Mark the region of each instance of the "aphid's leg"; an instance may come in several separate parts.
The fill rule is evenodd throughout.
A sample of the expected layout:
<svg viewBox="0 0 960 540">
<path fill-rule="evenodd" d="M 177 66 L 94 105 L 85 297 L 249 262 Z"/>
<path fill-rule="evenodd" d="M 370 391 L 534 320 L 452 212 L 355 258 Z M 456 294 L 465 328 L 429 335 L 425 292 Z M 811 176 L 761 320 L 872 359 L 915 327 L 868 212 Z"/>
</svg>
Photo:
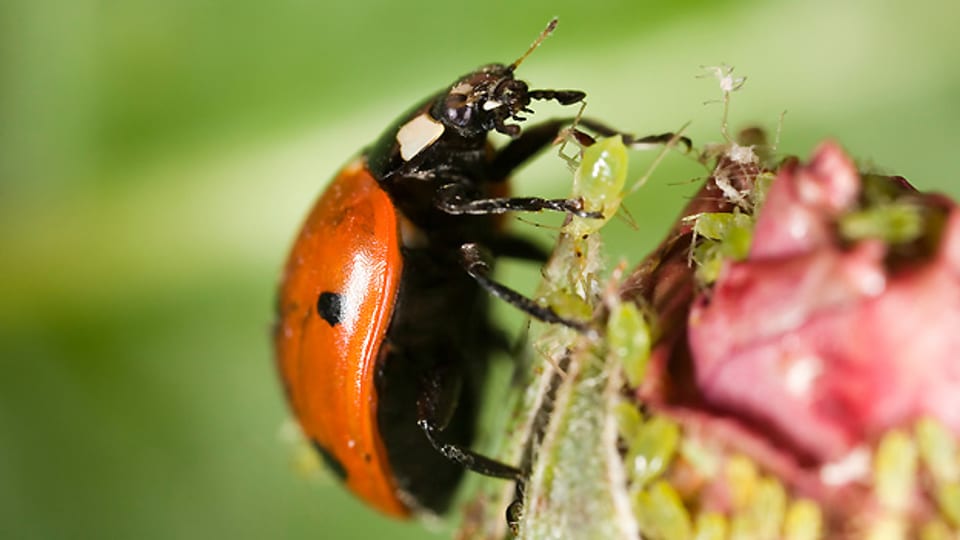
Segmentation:
<svg viewBox="0 0 960 540">
<path fill-rule="evenodd" d="M 478 244 L 468 243 L 461 246 L 462 264 L 469 275 L 483 288 L 490 294 L 507 302 L 532 317 L 543 322 L 553 324 L 560 324 L 581 332 L 587 332 L 589 328 L 587 324 L 583 322 L 563 317 L 555 312 L 552 308 L 542 305 L 510 288 L 491 279 L 489 275 L 490 266 L 482 259 Z"/>
<path fill-rule="evenodd" d="M 483 475 L 514 480 L 519 480 L 523 475 L 520 469 L 484 456 L 461 446 L 444 442 L 441 437 L 456 401 L 456 392 L 451 396 L 450 387 L 455 386 L 459 391 L 459 384 L 454 384 L 456 380 L 451 380 L 448 371 L 439 366 L 424 381 L 420 396 L 417 401 L 418 413 L 417 423 L 432 446 L 446 458 L 470 470 Z"/>
<path fill-rule="evenodd" d="M 535 197 L 487 198 L 473 198 L 468 195 L 461 184 L 449 184 L 438 188 L 434 206 L 446 213 L 454 215 L 482 215 L 499 214 L 518 211 L 531 212 L 537 212 L 545 210 L 570 213 L 582 218 L 602 219 L 602 213 L 584 211 L 582 200 L 578 199 L 546 199 Z"/>
</svg>

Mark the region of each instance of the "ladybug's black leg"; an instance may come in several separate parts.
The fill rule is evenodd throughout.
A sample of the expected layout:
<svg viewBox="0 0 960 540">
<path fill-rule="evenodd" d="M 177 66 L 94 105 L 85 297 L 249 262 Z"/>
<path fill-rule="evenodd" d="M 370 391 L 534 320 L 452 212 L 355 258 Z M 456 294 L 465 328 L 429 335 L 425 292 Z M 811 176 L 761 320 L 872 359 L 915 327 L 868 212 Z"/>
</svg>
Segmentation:
<svg viewBox="0 0 960 540">
<path fill-rule="evenodd" d="M 527 161 L 539 152 L 554 142 L 560 132 L 564 127 L 572 125 L 574 118 L 557 118 L 525 128 L 519 136 L 497 152 L 493 159 L 489 173 L 489 178 L 499 181 L 506 180 L 515 169 Z"/>
<path fill-rule="evenodd" d="M 586 127 L 601 136 L 608 137 L 616 135 L 620 135 L 623 139 L 623 143 L 627 146 L 640 146 L 654 144 L 666 144 L 675 138 L 686 147 L 686 151 L 691 150 L 692 146 L 691 140 L 685 136 L 678 137 L 672 132 L 639 137 L 621 132 L 602 123 L 590 118 L 582 118 L 576 123 L 580 126 Z"/>
<path fill-rule="evenodd" d="M 541 305 L 529 298 L 491 279 L 488 274 L 490 267 L 481 257 L 478 244 L 468 243 L 461 246 L 462 263 L 468 274 L 483 288 L 490 294 L 505 301 L 536 319 L 546 323 L 555 324 L 560 324 L 581 332 L 588 332 L 588 326 L 583 322 L 563 317 L 556 313 L 552 308 Z"/>
<path fill-rule="evenodd" d="M 446 443 L 438 439 L 443 430 L 426 418 L 418 419 L 418 424 L 433 447 L 446 458 L 470 470 L 486 476 L 515 480 L 522 478 L 522 472 L 517 468 L 484 456 L 469 449 L 456 445 Z"/>
<path fill-rule="evenodd" d="M 591 118 L 560 118 L 547 121 L 524 129 L 520 135 L 497 153 L 493 160 L 489 177 L 498 180 L 505 180 L 513 170 L 520 166 L 537 153 L 554 142 L 563 128 L 575 124 L 583 126 L 600 135 L 605 136 L 621 135 L 626 146 L 636 146 L 650 144 L 665 144 L 674 139 L 675 134 L 668 133 L 639 137 L 621 132 Z M 682 136 L 677 140 L 686 147 L 687 151 L 691 150 L 692 144 L 689 138 Z"/>
<path fill-rule="evenodd" d="M 584 211 L 582 200 L 576 199 L 546 199 L 535 197 L 496 198 L 486 198 L 478 199 L 469 197 L 461 184 L 448 184 L 438 189 L 435 201 L 436 207 L 446 213 L 454 215 L 482 215 L 499 214 L 518 211 L 537 212 L 545 210 L 570 213 L 582 218 L 602 219 L 602 213 Z"/>
<path fill-rule="evenodd" d="M 426 377 L 418 402 L 418 425 L 432 446 L 442 455 L 468 469 L 487 476 L 516 480 L 522 479 L 522 471 L 517 468 L 484 456 L 466 448 L 445 442 L 440 438 L 447 423 L 452 409 L 450 395 L 451 380 L 442 367 L 438 367 Z"/>
<path fill-rule="evenodd" d="M 545 199 L 536 197 L 480 198 L 465 192 L 464 183 L 453 182 L 438 189 L 435 202 L 437 208 L 451 215 L 485 215 L 519 211 L 536 212 L 546 210 L 570 213 L 582 218 L 599 219 L 603 217 L 601 213 L 584 211 L 580 199 Z M 489 166 L 488 177 L 496 181 L 505 180 L 511 172 L 554 141 L 563 128 L 574 123 L 575 119 L 555 119 L 525 129 L 520 135 L 497 153 Z M 666 144 L 675 139 L 675 134 L 669 133 L 639 137 L 622 133 L 599 122 L 588 118 L 580 118 L 578 124 L 604 136 L 621 135 L 626 145 Z M 679 141 L 690 148 L 691 144 L 688 138 L 680 136 Z M 589 142 L 589 136 L 582 141 Z"/>
<path fill-rule="evenodd" d="M 555 100 L 562 105 L 570 105 L 581 102 L 586 98 L 586 94 L 582 91 L 576 90 L 533 90 L 528 92 L 528 96 L 532 99 L 539 100 Z"/>
</svg>

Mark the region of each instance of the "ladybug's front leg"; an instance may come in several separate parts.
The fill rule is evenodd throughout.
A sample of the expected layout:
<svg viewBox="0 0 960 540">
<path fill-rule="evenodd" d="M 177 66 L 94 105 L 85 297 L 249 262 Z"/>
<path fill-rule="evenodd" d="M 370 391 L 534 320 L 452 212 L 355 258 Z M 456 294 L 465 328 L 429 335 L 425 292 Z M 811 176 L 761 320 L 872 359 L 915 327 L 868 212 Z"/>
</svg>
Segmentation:
<svg viewBox="0 0 960 540">
<path fill-rule="evenodd" d="M 606 137 L 620 135 L 627 147 L 639 147 L 652 144 L 666 144 L 677 138 L 673 132 L 639 137 L 622 132 L 591 118 L 561 118 L 551 120 L 529 127 L 497 153 L 492 161 L 489 172 L 489 177 L 499 181 L 506 180 L 514 170 L 546 147 L 553 143 L 564 128 L 573 125 L 585 127 L 596 134 Z M 689 138 L 682 136 L 677 139 L 688 151 L 693 147 Z"/>
<path fill-rule="evenodd" d="M 690 151 L 691 141 L 686 137 L 678 137 L 673 133 L 667 133 L 638 137 L 620 132 L 598 121 L 588 118 L 551 120 L 525 129 L 519 136 L 498 152 L 488 166 L 486 177 L 495 182 L 506 180 L 512 171 L 554 142 L 564 127 L 574 124 L 585 127 L 597 134 L 604 136 L 620 135 L 625 145 L 635 147 L 657 144 L 667 144 L 676 139 Z M 513 211 L 536 212 L 545 210 L 570 213 L 585 219 L 603 219 L 598 212 L 583 211 L 581 199 L 546 199 L 535 197 L 489 198 L 476 198 L 467 193 L 462 184 L 453 182 L 438 189 L 435 201 L 435 206 L 446 213 L 457 215 L 474 215 L 499 214 Z M 581 144 L 589 145 L 593 140 L 588 137 L 582 137 Z"/>
<path fill-rule="evenodd" d="M 436 207 L 446 213 L 453 215 L 482 215 L 499 214 L 518 211 L 529 212 L 537 212 L 546 210 L 569 213 L 585 219 L 603 219 L 602 213 L 584 211 L 582 199 L 545 199 L 537 197 L 493 198 L 470 198 L 462 184 L 452 183 L 440 187 L 437 191 L 435 202 Z"/>
</svg>

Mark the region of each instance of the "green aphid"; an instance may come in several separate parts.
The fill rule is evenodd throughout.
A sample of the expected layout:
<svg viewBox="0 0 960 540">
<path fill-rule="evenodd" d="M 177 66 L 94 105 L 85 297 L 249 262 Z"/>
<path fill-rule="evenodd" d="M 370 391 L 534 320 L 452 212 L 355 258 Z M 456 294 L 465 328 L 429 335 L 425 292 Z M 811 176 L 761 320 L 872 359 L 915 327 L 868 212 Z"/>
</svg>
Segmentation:
<svg viewBox="0 0 960 540">
<path fill-rule="evenodd" d="M 677 450 L 680 440 L 680 429 L 677 424 L 661 416 L 654 416 L 640 426 L 635 436 L 630 440 L 626 460 L 627 471 L 634 483 L 641 486 L 648 483 L 662 474 L 670 464 Z"/>
<path fill-rule="evenodd" d="M 708 239 L 697 244 L 693 252 L 693 260 L 697 263 L 696 272 L 696 277 L 698 282 L 702 285 L 707 285 L 711 284 L 717 280 L 723 264 L 724 258 L 722 252 L 722 248 L 719 242 Z"/>
<path fill-rule="evenodd" d="M 584 149 L 582 159 L 574 177 L 572 198 L 582 198 L 584 211 L 601 213 L 603 217 L 598 219 L 591 219 L 575 217 L 563 228 L 565 233 L 578 237 L 596 232 L 617 212 L 623 197 L 623 189 L 626 179 L 628 167 L 628 152 L 619 135 L 612 137 L 599 139 L 592 145 Z"/>
<path fill-rule="evenodd" d="M 726 519 L 722 514 L 715 512 L 706 512 L 697 516 L 695 526 L 695 533 L 694 540 L 725 540 L 727 537 L 728 524 Z"/>
<path fill-rule="evenodd" d="M 877 500 L 884 508 L 896 512 L 905 512 L 914 496 L 915 490 L 917 463 L 917 451 L 912 439 L 903 432 L 894 430 L 884 435 L 877 448 L 874 460 L 874 489 Z"/>
<path fill-rule="evenodd" d="M 588 321 L 593 317 L 594 309 L 588 302 L 579 296 L 571 292 L 562 290 L 554 290 L 547 293 L 544 297 L 544 301 L 559 315 L 565 318 L 581 321 Z"/>
<path fill-rule="evenodd" d="M 716 240 L 725 240 L 729 238 L 740 229 L 752 230 L 753 222 L 752 217 L 736 209 L 732 212 L 717 212 L 705 213 L 698 215 L 694 225 L 694 231 L 698 236 Z M 749 247 L 748 243 L 745 247 Z"/>
<path fill-rule="evenodd" d="M 783 529 L 783 540 L 816 540 L 822 537 L 823 531 L 823 520 L 821 510 L 815 502 L 808 500 L 802 499 L 791 502 L 785 514 Z"/>
<path fill-rule="evenodd" d="M 776 174 L 771 172 L 764 172 L 755 177 L 750 196 L 753 207 L 753 215 L 757 215 L 758 211 L 763 205 L 769 189 L 776 177 Z"/>
<path fill-rule="evenodd" d="M 731 213 L 726 212 L 706 213 L 697 216 L 693 229 L 696 236 L 702 238 L 695 248 L 693 258 L 698 265 L 697 278 L 703 284 L 709 284 L 717 279 L 723 260 L 741 260 L 747 258 L 752 240 L 754 221 L 752 217 L 736 209 Z"/>
<path fill-rule="evenodd" d="M 634 497 L 634 506 L 636 515 L 640 524 L 643 537 L 655 540 L 689 540 L 693 538 L 692 527 L 690 517 L 678 494 L 670 484 L 664 481 L 659 481 L 645 490 L 638 491 Z"/>
<path fill-rule="evenodd" d="M 613 413 L 617 421 L 618 430 L 620 435 L 624 440 L 629 441 L 633 440 L 638 434 L 643 422 L 640 412 L 635 404 L 625 400 L 615 404 Z"/>
<path fill-rule="evenodd" d="M 608 354 L 612 355 L 614 360 L 621 365 L 630 388 L 635 388 L 640 385 L 645 375 L 651 349 L 651 337 L 650 328 L 640 310 L 633 303 L 622 303 L 612 308 L 608 319 L 606 331 Z"/>
<path fill-rule="evenodd" d="M 899 244 L 912 242 L 923 234 L 925 225 L 923 211 L 919 206 L 905 202 L 892 202 L 887 204 L 871 207 L 845 214 L 839 219 L 839 227 L 841 235 L 847 240 L 853 242 L 866 239 L 878 239 L 890 244 Z"/>
<path fill-rule="evenodd" d="M 937 483 L 946 483 L 960 481 L 960 467 L 957 443 L 953 435 L 945 426 L 930 418 L 924 418 L 917 423 L 915 436 L 923 463 Z"/>
</svg>

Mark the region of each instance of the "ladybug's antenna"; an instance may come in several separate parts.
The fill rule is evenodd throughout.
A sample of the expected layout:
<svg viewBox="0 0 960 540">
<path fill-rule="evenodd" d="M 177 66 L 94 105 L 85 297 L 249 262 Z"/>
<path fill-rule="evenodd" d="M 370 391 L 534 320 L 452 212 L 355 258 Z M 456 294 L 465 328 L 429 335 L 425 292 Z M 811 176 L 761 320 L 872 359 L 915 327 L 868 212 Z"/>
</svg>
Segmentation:
<svg viewBox="0 0 960 540">
<path fill-rule="evenodd" d="M 508 71 L 513 72 L 545 39 L 556 29 L 558 22 L 558 18 L 554 17 L 548 24 L 538 37 L 530 46 L 524 54 L 522 55 L 509 66 Z"/>
</svg>

